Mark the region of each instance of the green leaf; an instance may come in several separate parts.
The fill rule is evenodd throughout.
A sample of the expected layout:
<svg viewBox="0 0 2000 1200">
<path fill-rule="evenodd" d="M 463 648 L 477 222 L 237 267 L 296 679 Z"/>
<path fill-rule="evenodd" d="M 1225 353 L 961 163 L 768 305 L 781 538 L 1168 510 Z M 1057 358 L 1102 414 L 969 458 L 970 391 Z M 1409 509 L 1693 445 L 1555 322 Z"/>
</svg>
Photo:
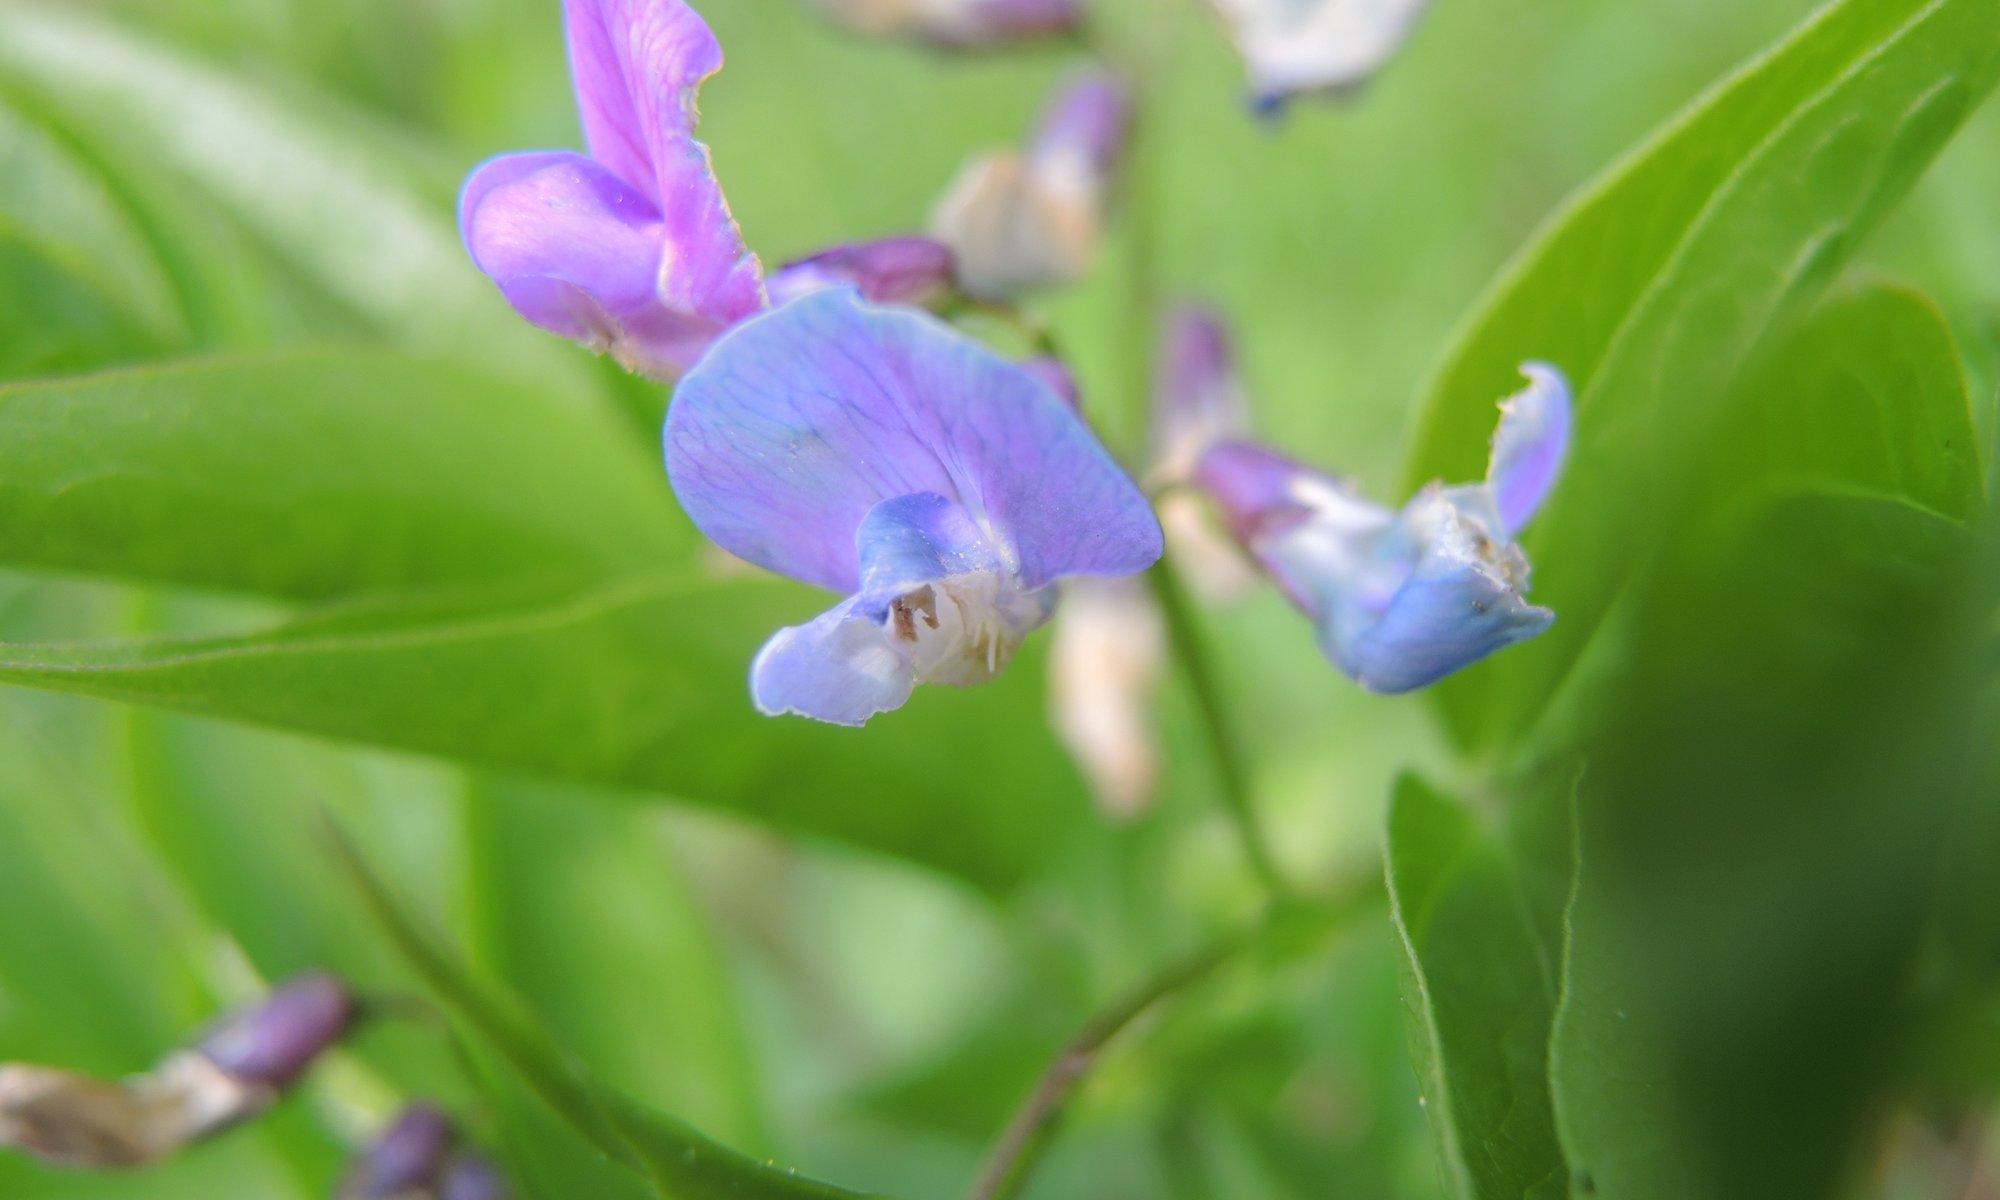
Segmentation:
<svg viewBox="0 0 2000 1200">
<path fill-rule="evenodd" d="M 451 168 L 414 166 L 408 149 L 324 100 L 251 83 L 67 7 L 12 4 L 0 44 L 0 91 L 20 94 L 19 111 L 37 114 L 73 140 L 151 231 L 152 246 L 175 274 L 184 305 L 238 311 L 255 324 L 257 295 L 243 295 L 241 256 L 212 253 L 214 236 L 181 200 L 189 192 L 211 206 L 321 293 L 399 344 L 491 364 L 546 387 L 569 392 L 584 378 L 578 357 L 558 341 L 526 330 L 465 256 L 448 210 Z M 252 255 L 253 272 L 262 272 L 264 255 Z"/>
<path fill-rule="evenodd" d="M 405 916 L 397 900 L 344 840 L 335 842 L 369 912 L 418 978 L 451 1015 L 460 1031 L 497 1057 L 546 1107 L 608 1158 L 651 1180 L 658 1194 L 669 1200 L 836 1200 L 857 1195 L 751 1160 L 714 1142 L 680 1120 L 650 1110 L 602 1085 L 568 1060 L 521 1017 L 517 1005 L 468 973 L 427 931 Z"/>
<path fill-rule="evenodd" d="M 0 646 L 0 680 L 298 729 L 538 774 L 643 788 L 932 864 L 990 888 L 1003 888 L 1046 866 L 1057 848 L 1095 827 L 1072 770 L 1041 725 L 1041 679 L 1034 654 L 1024 654 L 998 682 L 973 690 L 929 689 L 906 709 L 879 720 L 865 732 L 755 714 L 743 683 L 749 661 L 772 630 L 807 618 L 816 602 L 795 585 L 762 579 L 719 584 L 652 575 L 586 588 L 518 588 L 401 596 L 329 610 L 244 636 Z"/>
<path fill-rule="evenodd" d="M 1991 37 L 1993 0 L 1842 0 L 1727 82 L 1569 205 L 1519 257 L 1471 322 L 1431 389 L 1411 477 L 1474 478 L 1493 422 L 1492 401 L 1512 389 L 1513 364 L 1527 358 L 1549 359 L 1568 371 L 1580 391 L 1577 441 L 1565 482 L 1528 541 L 1537 568 L 1535 598 L 1560 614 L 1552 633 L 1441 689 L 1445 709 L 1462 743 L 1479 746 L 1526 727 L 1592 638 L 1647 541 L 1632 531 L 1678 497 L 1740 369 L 1768 332 L 1796 316 L 1830 280 L 2000 77 L 2000 46 Z"/>
<path fill-rule="evenodd" d="M 1389 875 L 1393 912 L 1405 954 L 1405 993 L 1413 1052 L 1449 1195 L 1465 1200 L 1527 1197 L 1548 1200 L 1568 1196 L 1568 1173 L 1557 1141 L 1546 1070 L 1546 1051 L 1557 998 L 1561 908 L 1570 876 L 1567 798 L 1517 808 L 1509 832 L 1484 828 L 1474 814 L 1410 776 L 1396 788 L 1389 815 Z"/>
<path fill-rule="evenodd" d="M 0 219 L 0 379 L 53 374 L 142 357 L 154 347 L 151 337 L 130 317 L 78 273 Z"/>
<path fill-rule="evenodd" d="M 10 565 L 105 573 L 132 579 L 308 599 L 440 582 L 590 576 L 671 562 L 688 542 L 659 467 L 635 450 L 625 429 L 608 417 L 475 371 L 378 354 L 322 352 L 191 363 L 0 388 L 0 559 Z"/>
</svg>

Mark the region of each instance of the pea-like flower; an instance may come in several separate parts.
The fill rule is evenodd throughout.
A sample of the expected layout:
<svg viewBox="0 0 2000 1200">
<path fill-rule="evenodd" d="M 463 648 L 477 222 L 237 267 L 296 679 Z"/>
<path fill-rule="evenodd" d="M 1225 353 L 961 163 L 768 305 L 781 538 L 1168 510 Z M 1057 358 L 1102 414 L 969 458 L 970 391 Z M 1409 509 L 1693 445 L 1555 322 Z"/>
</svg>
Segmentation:
<svg viewBox="0 0 2000 1200">
<path fill-rule="evenodd" d="M 612 355 L 629 369 L 664 377 L 685 369 L 721 330 L 764 307 L 760 264 L 748 251 L 712 170 L 708 149 L 693 137 L 698 86 L 723 65 L 721 49 L 707 25 L 683 0 L 564 0 L 570 59 L 588 155 L 559 151 L 512 154 L 489 160 L 470 174 L 460 200 L 461 227 L 470 255 L 527 321 Z"/>
<path fill-rule="evenodd" d="M 1256 107 L 1262 112 L 1275 112 L 1293 97 L 1301 94 L 1344 95 L 1366 83 L 1404 43 L 1428 5 L 1428 0 L 1211 0 L 1246 61 Z"/>
<path fill-rule="evenodd" d="M 669 411 L 665 437 L 669 478 L 687 513 L 712 541 L 743 560 L 848 597 L 817 620 L 778 632 L 761 650 L 751 670 L 752 697 L 759 709 L 854 726 L 905 703 L 918 682 L 977 684 L 996 676 L 1027 634 L 1048 620 L 1061 576 L 1125 576 L 1150 566 L 1161 554 L 1161 531 L 1141 491 L 1108 455 L 1076 412 L 1035 376 L 922 313 L 868 305 L 849 289 L 811 294 L 733 329 L 681 380 Z"/>
<path fill-rule="evenodd" d="M 1109 75 L 1091 71 L 1068 83 L 1050 102 L 1024 152 L 998 151 L 974 160 L 945 194 L 933 217 L 932 232 L 957 254 L 960 287 L 969 295 L 1003 301 L 1023 291 L 1071 283 L 1083 275 L 1094 258 L 1130 133 L 1132 104 L 1125 87 Z"/>
<path fill-rule="evenodd" d="M 1079 0 L 815 0 L 819 7 L 857 32 L 878 36 L 899 37 L 951 49 L 968 50 L 1066 34 L 1078 28 L 1082 15 Z"/>
<path fill-rule="evenodd" d="M 1508 646 L 1540 635 L 1555 618 L 1551 611 L 1525 603 L 1530 564 L 1513 540 L 1557 483 L 1570 440 L 1570 394 L 1564 378 L 1554 367 L 1531 363 L 1522 368 L 1531 386 L 1504 402 L 1485 483 L 1448 487 L 1432 483 L 1397 513 L 1362 498 L 1342 483 L 1262 447 L 1237 440 L 1209 448 L 1196 469 L 1197 482 L 1216 502 L 1239 540 L 1293 602 L 1314 621 L 1321 650 L 1339 669 L 1370 690 L 1392 694 L 1422 687 Z"/>
<path fill-rule="evenodd" d="M 358 1157 L 336 1192 L 337 1200 L 507 1200 L 511 1193 L 501 1173 L 481 1154 L 461 1144 L 457 1128 L 443 1111 L 425 1102 L 409 1104 Z"/>
</svg>

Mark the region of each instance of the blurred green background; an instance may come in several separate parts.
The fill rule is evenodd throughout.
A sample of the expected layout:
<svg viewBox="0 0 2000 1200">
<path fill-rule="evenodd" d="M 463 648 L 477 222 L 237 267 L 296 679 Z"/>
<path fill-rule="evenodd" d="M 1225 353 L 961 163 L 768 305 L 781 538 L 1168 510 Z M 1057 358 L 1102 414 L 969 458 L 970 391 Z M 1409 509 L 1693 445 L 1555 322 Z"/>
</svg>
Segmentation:
<svg viewBox="0 0 2000 1200">
<path fill-rule="evenodd" d="M 711 811 L 92 700 L 0 689 L 0 1057 L 133 1071 L 209 1013 L 292 971 L 327 964 L 383 988 L 409 987 L 328 858 L 318 823 L 330 810 L 398 885 L 597 1074 L 747 1152 L 853 1187 L 913 1198 L 954 1194 L 1046 1057 L 1093 1007 L 1187 944 L 1257 908 L 1195 738 L 1174 735 L 1160 804 L 1129 828 L 1105 823 L 1039 722 L 1039 646 L 980 700 L 921 696 L 954 713 L 1002 713 L 996 750 L 1047 765 L 990 825 L 1043 858 L 1027 880 L 954 876 Z M 578 143 L 555 0 L 92 0 L 40 5 L 0 0 L 0 372 L 9 380 L 278 347 L 391 347 L 452 366 L 456 403 L 510 405 L 525 391 L 613 414 L 650 455 L 665 394 L 515 321 L 455 245 L 456 184 L 487 154 Z M 1156 217 L 1158 295 L 1211 301 L 1234 321 L 1262 434 L 1395 500 L 1425 378 L 1489 279 L 1563 197 L 1812 7 L 1803 0 L 1554 0 L 1503 6 L 1440 0 L 1402 56 L 1355 102 L 1260 127 L 1244 111 L 1239 63 L 1195 4 L 1148 6 L 1174 48 L 1139 179 Z M 1106 1060 L 1032 1194 L 1049 1197 L 1443 1196 L 1407 1043 L 1395 928 L 1377 908 L 1315 955 L 1226 975 Z M 832 242 L 915 229 L 970 152 L 1017 138 L 1076 55 L 1061 48 L 952 60 L 845 36 L 789 0 L 705 0 L 729 66 L 704 92 L 702 133 L 750 243 L 770 265 Z M 1209 621 L 1263 804 L 1288 870 L 1325 886 L 1379 876 L 1385 806 L 1401 771 L 1456 773 L 1423 699 L 1366 697 L 1313 657 L 1306 625 L 1269 594 Z M 446 1037 L 420 1024 L 368 1033 L 349 1062 L 275 1120 L 132 1181 L 61 1177 L 0 1157 L 0 1195 L 14 1198 L 320 1195 L 348 1143 L 400 1093 L 440 1094 L 496 1128 Z M 1993 446 L 2000 338 L 2000 111 L 1980 114 L 1863 253 L 1856 274 L 1914 281 L 1940 303 L 1959 339 L 1982 443 Z M 23 570 L 0 575 L 0 642 L 234 630 L 277 611 L 264 600 Z M 1045 305 L 1108 441 L 1136 452 L 1144 420 L 1124 369 L 1134 331 L 1123 293 L 1134 242 L 1122 230 L 1088 284 Z M 811 795 L 783 810 L 877 803 L 858 768 L 843 795 Z M 947 823 L 971 785 L 939 771 L 925 799 Z M 1990 1068 L 2000 1037 L 1976 1008 L 1971 1021 Z M 1162 701 L 1169 730 L 1192 728 L 1182 696 Z M 788 762 L 743 768 L 783 792 Z M 1639 755 L 1613 768 L 1655 778 Z"/>
</svg>

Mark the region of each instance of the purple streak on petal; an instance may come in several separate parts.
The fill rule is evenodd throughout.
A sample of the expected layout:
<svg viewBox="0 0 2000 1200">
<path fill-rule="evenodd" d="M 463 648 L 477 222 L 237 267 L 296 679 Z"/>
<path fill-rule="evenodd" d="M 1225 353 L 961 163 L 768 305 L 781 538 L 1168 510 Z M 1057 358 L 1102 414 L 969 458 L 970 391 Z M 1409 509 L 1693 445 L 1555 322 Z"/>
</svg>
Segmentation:
<svg viewBox="0 0 2000 1200">
<path fill-rule="evenodd" d="M 1029 155 L 1032 162 L 1043 163 L 1075 157 L 1083 161 L 1102 180 L 1114 173 L 1123 157 L 1130 134 L 1131 104 L 1127 90 L 1118 80 L 1103 72 L 1089 72 L 1071 81 L 1048 104 L 1030 144 Z"/>
<path fill-rule="evenodd" d="M 763 646 L 751 668 L 751 692 L 759 711 L 774 716 L 792 713 L 835 724 L 859 726 L 876 714 L 900 708 L 909 699 L 916 682 L 910 661 L 892 646 L 881 624 L 860 612 L 858 599 L 848 599 L 806 625 L 783 628 Z"/>
<path fill-rule="evenodd" d="M 1115 575 L 1141 571 L 1161 554 L 1161 532 L 1145 499 L 1078 417 L 1030 375 L 922 313 L 864 305 L 850 290 L 820 292 L 750 320 L 724 336 L 682 381 L 668 415 L 666 445 L 670 479 L 686 511 L 712 541 L 749 562 L 849 595 L 859 586 L 855 533 L 875 504 L 912 493 L 931 492 L 963 505 L 1017 570 L 1021 589 L 1032 591 L 1064 574 Z"/>
<path fill-rule="evenodd" d="M 894 600 L 920 587 L 958 575 L 1000 569 L 1002 564 L 965 508 L 934 493 L 918 493 L 883 501 L 870 510 L 855 536 L 861 569 L 858 610 L 879 623 Z"/>
<path fill-rule="evenodd" d="M 919 237 L 895 237 L 836 247 L 783 266 L 768 281 L 768 294 L 773 307 L 812 292 L 845 285 L 857 287 L 864 299 L 877 303 L 926 307 L 944 298 L 953 289 L 954 263 L 950 249 L 934 239 Z"/>
<path fill-rule="evenodd" d="M 197 1049 L 227 1075 L 246 1081 L 283 1089 L 297 1080 L 319 1055 L 344 1036 L 357 1014 L 353 997 L 336 978 L 322 972 L 297 978 L 272 991 L 262 1002 L 226 1020 L 200 1038 Z"/>
<path fill-rule="evenodd" d="M 340 1190 L 341 1200 L 392 1200 L 433 1186 L 457 1139 L 451 1121 L 441 1110 L 421 1102 L 406 1107 L 393 1123 L 365 1150 Z"/>
<path fill-rule="evenodd" d="M 1082 399 L 1080 389 L 1073 373 L 1061 360 L 1045 356 L 1024 361 L 1018 364 L 1020 368 L 1040 381 L 1073 411 L 1081 413 Z"/>
<path fill-rule="evenodd" d="M 1502 530 L 1510 537 L 1523 528 L 1557 484 L 1567 455 L 1571 433 L 1570 387 L 1560 370 L 1545 363 L 1532 362 L 1522 365 L 1521 372 L 1531 382 L 1527 388 L 1502 402 L 1502 418 L 1493 439 L 1487 482 L 1492 491 Z"/>
<path fill-rule="evenodd" d="M 686 139 L 696 123 L 696 94 L 702 81 L 722 68 L 721 48 L 702 18 L 682 0 L 564 0 L 571 69 L 589 153 L 615 175 L 638 188 L 657 207 L 671 212 L 673 189 L 659 168 L 676 154 L 675 144 Z"/>
<path fill-rule="evenodd" d="M 462 1153 L 452 1162 L 438 1188 L 438 1200 L 507 1200 L 511 1193 L 504 1176 L 493 1163 L 482 1156 L 471 1153 Z"/>
</svg>

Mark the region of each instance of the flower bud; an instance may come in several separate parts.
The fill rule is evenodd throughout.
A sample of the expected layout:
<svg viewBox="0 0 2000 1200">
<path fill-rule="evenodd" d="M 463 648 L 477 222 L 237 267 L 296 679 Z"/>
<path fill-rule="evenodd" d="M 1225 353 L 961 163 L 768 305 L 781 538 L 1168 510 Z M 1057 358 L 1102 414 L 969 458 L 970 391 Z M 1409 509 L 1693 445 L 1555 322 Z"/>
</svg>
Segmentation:
<svg viewBox="0 0 2000 1200">
<path fill-rule="evenodd" d="M 283 1089 L 294 1083 L 320 1054 L 344 1036 L 356 1016 L 356 1005 L 345 987 L 329 974 L 319 973 L 301 977 L 278 988 L 262 1003 L 222 1022 L 201 1038 L 195 1049 L 222 1071 L 242 1081 Z"/>
<path fill-rule="evenodd" d="M 409 1105 L 357 1160 L 337 1194 L 339 1200 L 399 1200 L 433 1196 L 456 1144 L 456 1133 L 448 1116 L 434 1106 L 420 1103 Z"/>
<path fill-rule="evenodd" d="M 143 1166 L 163 1156 L 164 1149 L 157 1141 L 142 1102 L 124 1087 L 57 1069 L 23 1064 L 0 1065 L 0 1144 L 22 1151 L 46 1163 L 64 1168 L 111 1169 Z"/>
<path fill-rule="evenodd" d="M 938 241 L 922 237 L 896 237 L 839 246 L 782 266 L 767 282 L 768 297 L 774 306 L 809 293 L 836 286 L 857 286 L 864 299 L 875 303 L 927 307 L 943 301 L 954 291 L 954 264 L 951 250 Z"/>
<path fill-rule="evenodd" d="M 1340 97 L 1361 87 L 1394 55 L 1411 33 L 1430 0 L 1211 0 L 1248 66 L 1256 111 L 1270 115 L 1282 109 L 1296 95 L 1307 94 Z"/>
<path fill-rule="evenodd" d="M 1071 283 L 1082 276 L 1096 254 L 1111 195 L 1130 133 L 1130 103 L 1123 86 L 1105 74 L 1084 74 L 1059 92 L 1046 110 L 1025 152 L 999 151 L 972 162 L 943 197 L 932 219 L 933 232 L 957 255 L 959 287 L 981 299 L 1005 300 L 1022 291 Z"/>
<path fill-rule="evenodd" d="M 1248 403 L 1236 369 L 1227 329 L 1218 314 L 1190 304 L 1170 313 L 1156 356 L 1151 435 L 1151 464 L 1146 476 L 1149 487 L 1162 493 L 1157 506 L 1171 555 L 1195 591 L 1210 603 L 1228 603 L 1244 598 L 1255 584 L 1254 570 L 1230 539 L 1215 524 L 1199 499 L 1180 488 L 1192 483 L 1196 465 L 1208 448 L 1222 440 L 1241 437 L 1248 428 Z"/>
<path fill-rule="evenodd" d="M 503 1175 L 491 1162 L 479 1155 L 467 1152 L 461 1154 L 451 1163 L 438 1190 L 438 1200 L 507 1200 L 511 1193 Z"/>
</svg>

